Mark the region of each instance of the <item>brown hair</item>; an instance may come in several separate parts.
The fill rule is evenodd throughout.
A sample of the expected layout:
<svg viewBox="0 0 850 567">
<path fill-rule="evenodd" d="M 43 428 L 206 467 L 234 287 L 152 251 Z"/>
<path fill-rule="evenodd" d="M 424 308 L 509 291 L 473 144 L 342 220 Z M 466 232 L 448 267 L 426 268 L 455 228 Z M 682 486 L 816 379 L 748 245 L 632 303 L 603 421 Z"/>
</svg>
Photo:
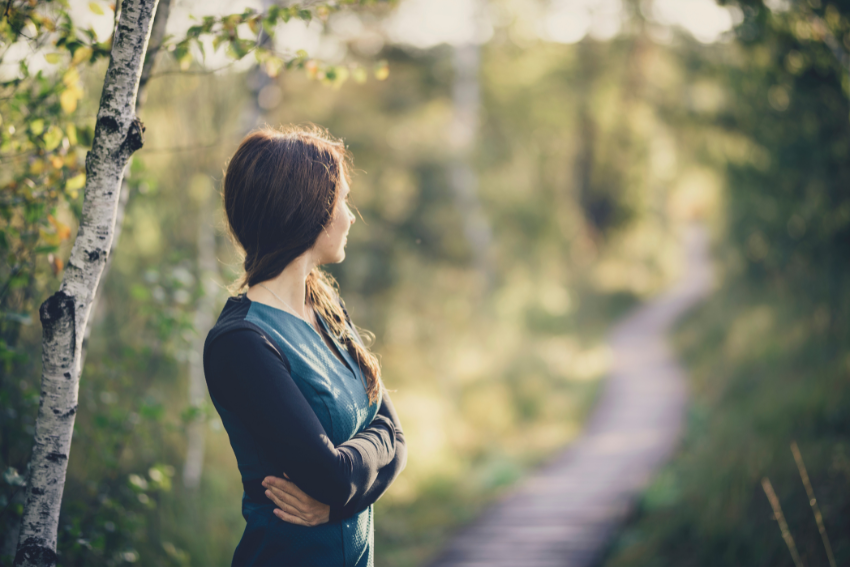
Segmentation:
<svg viewBox="0 0 850 567">
<path fill-rule="evenodd" d="M 282 130 L 263 128 L 248 135 L 242 142 L 228 164 L 223 183 L 223 198 L 229 232 L 238 245 L 244 250 L 244 274 L 233 287 L 238 291 L 276 277 L 291 262 L 313 246 L 331 217 L 339 195 L 343 175 L 348 175 L 350 157 L 342 143 L 318 128 L 293 128 Z M 376 402 L 382 391 L 379 361 L 355 336 L 346 324 L 347 314 L 336 290 L 336 283 L 330 275 L 315 267 L 306 278 L 306 295 L 311 304 L 356 361 L 366 380 L 366 388 L 370 403 Z"/>
</svg>

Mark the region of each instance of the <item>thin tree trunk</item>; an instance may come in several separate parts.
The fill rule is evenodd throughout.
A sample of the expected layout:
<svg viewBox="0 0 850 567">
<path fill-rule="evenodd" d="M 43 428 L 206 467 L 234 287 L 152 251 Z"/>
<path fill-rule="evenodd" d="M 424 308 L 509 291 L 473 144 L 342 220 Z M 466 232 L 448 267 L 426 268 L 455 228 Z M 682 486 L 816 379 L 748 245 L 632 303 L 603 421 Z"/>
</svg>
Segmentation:
<svg viewBox="0 0 850 567">
<path fill-rule="evenodd" d="M 213 312 L 218 291 L 218 266 L 215 254 L 216 249 L 214 228 L 212 223 L 215 216 L 215 203 L 209 193 L 204 193 L 199 206 L 199 229 L 197 239 L 198 265 L 202 295 L 196 306 L 196 310 L 193 324 L 196 335 L 190 353 L 188 391 L 189 405 L 197 410 L 201 409 L 206 397 L 206 382 L 204 374 L 202 355 L 206 336 L 214 323 Z M 197 489 L 202 478 L 206 422 L 197 414 L 187 427 L 187 447 L 182 476 L 184 487 L 191 490 Z M 260 66 L 253 69 L 253 104 L 246 109 L 242 117 L 243 129 L 247 132 L 257 127 L 262 114 L 258 98 L 259 92 L 273 81 Z M 268 46 L 272 38 L 262 30 L 257 42 L 263 46 Z M 272 0 L 261 0 L 263 12 L 267 10 L 276 3 Z M 293 2 L 282 2 L 285 6 Z"/>
<path fill-rule="evenodd" d="M 86 159 L 86 185 L 81 222 L 60 289 L 41 305 L 40 314 L 43 330 L 43 362 L 41 396 L 27 487 L 27 492 L 15 562 L 16 566 L 55 566 L 58 523 L 77 405 L 82 353 L 82 344 L 94 297 L 112 245 L 117 207 L 124 169 L 132 153 L 142 147 L 144 127 L 135 115 L 134 110 L 143 61 L 158 0 L 124 0 L 115 35 L 110 62 L 104 82 L 92 148 Z"/>
<path fill-rule="evenodd" d="M 454 113 L 451 128 L 451 141 L 456 153 L 449 167 L 449 184 L 454 196 L 456 205 L 461 215 L 464 234 L 473 254 L 473 262 L 477 270 L 483 275 L 488 288 L 492 286 L 494 277 L 492 263 L 492 237 L 490 225 L 481 205 L 477 192 L 478 179 L 475 171 L 471 164 L 471 160 L 479 125 L 480 98 L 479 77 L 480 58 L 479 45 L 472 43 L 454 46 L 453 55 L 455 74 L 452 96 L 453 96 Z"/>
<path fill-rule="evenodd" d="M 152 73 L 156 58 L 163 43 L 172 0 L 160 0 L 151 29 L 149 41 L 140 78 L 135 108 L 137 116 L 146 101 L 147 93 L 147 85 Z M 125 168 L 125 174 L 122 179 L 122 186 L 116 211 L 116 218 L 112 243 L 101 278 L 105 278 L 110 268 L 113 256 L 118 244 L 122 230 L 126 207 L 130 196 L 130 188 L 126 177 L 132 161 L 132 157 Z M 96 293 L 92 306 L 92 324 L 86 326 L 81 361 L 81 369 L 84 365 L 90 335 L 95 322 L 99 320 L 103 310 L 101 293 Z"/>
<path fill-rule="evenodd" d="M 218 291 L 218 268 L 215 251 L 216 246 L 213 222 L 215 215 L 215 207 L 212 197 L 215 191 L 207 191 L 202 195 L 199 212 L 197 243 L 198 253 L 198 264 L 202 296 L 197 303 L 194 321 L 195 336 L 189 358 L 189 380 L 188 389 L 190 405 L 198 414 L 206 398 L 206 383 L 204 373 L 202 355 L 206 335 L 213 325 L 213 312 Z M 183 485 L 190 490 L 199 486 L 203 470 L 203 463 L 206 421 L 196 414 L 188 424 L 187 437 L 187 450 L 183 473 Z"/>
<path fill-rule="evenodd" d="M 598 238 L 598 234 L 604 223 L 606 211 L 600 208 L 602 202 L 596 203 L 593 188 L 593 174 L 597 136 L 597 128 L 592 114 L 591 101 L 598 67 L 593 43 L 586 39 L 578 44 L 579 71 L 578 76 L 578 103 L 577 120 L 578 124 L 577 147 L 573 167 L 574 174 L 573 191 L 586 219 L 590 221 L 587 226 L 594 241 Z"/>
</svg>

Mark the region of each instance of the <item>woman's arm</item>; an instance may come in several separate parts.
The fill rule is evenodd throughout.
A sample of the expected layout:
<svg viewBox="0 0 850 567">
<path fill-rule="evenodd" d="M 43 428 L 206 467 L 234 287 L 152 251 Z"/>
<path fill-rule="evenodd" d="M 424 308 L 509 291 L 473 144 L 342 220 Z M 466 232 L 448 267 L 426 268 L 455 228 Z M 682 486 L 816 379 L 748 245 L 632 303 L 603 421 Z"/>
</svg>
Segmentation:
<svg viewBox="0 0 850 567">
<path fill-rule="evenodd" d="M 350 517 L 364 510 L 379 499 L 394 481 L 405 467 L 407 460 L 407 449 L 403 431 L 398 416 L 386 390 L 384 390 L 381 407 L 376 417 L 385 417 L 392 423 L 395 431 L 395 454 L 392 460 L 380 469 L 376 478 L 370 485 L 356 491 L 350 500 L 344 506 L 331 506 L 330 515 L 330 521 L 336 521 Z"/>
<path fill-rule="evenodd" d="M 392 422 L 395 438 L 395 454 L 391 462 L 382 467 L 372 483 L 359 487 L 346 504 L 341 506 L 330 506 L 329 521 L 336 521 L 350 517 L 364 510 L 379 499 L 406 466 L 407 458 L 407 450 L 403 430 L 398 416 L 386 390 L 383 391 L 381 407 L 376 417 L 384 417 Z M 281 510 L 290 515 L 303 513 L 304 519 L 310 522 L 309 518 L 323 517 L 328 511 L 303 497 L 298 485 L 276 477 L 267 477 L 264 481 L 264 485 L 269 491 L 269 496 Z M 340 304 L 347 322 L 357 341 L 362 345 L 364 344 L 344 305 L 340 299 Z"/>
<path fill-rule="evenodd" d="M 348 503 L 340 507 L 331 506 L 330 521 L 334 521 L 352 516 L 367 508 L 379 499 L 406 466 L 407 460 L 407 447 L 402 427 L 397 413 L 385 388 L 382 394 L 382 403 L 377 417 L 385 417 L 392 422 L 395 434 L 395 443 L 396 451 L 392 461 L 380 469 L 378 475 L 373 483 L 356 492 Z M 360 344 L 365 346 L 364 342 L 352 320 L 341 298 L 338 299 L 347 323 L 356 339 Z"/>
<path fill-rule="evenodd" d="M 365 486 L 356 493 L 346 505 L 332 508 L 313 499 L 307 495 L 288 479 L 270 476 L 264 479 L 263 486 L 267 488 L 266 494 L 278 508 L 275 512 L 280 518 L 288 522 L 311 526 L 330 521 L 337 521 L 351 517 L 364 510 L 379 499 L 406 466 L 407 451 L 403 432 L 397 415 L 386 391 L 383 393 L 382 404 L 378 414 L 392 420 L 396 433 L 396 452 L 392 462 L 381 468 L 374 482 L 369 486 Z"/>
<path fill-rule="evenodd" d="M 333 445 L 311 407 L 291 377 L 287 362 L 263 332 L 252 328 L 240 328 L 220 335 L 205 346 L 204 359 L 205 373 L 210 392 L 217 402 L 243 420 L 249 432 L 268 456 L 276 470 L 287 473 L 290 479 L 309 496 L 334 508 L 346 506 L 361 492 L 374 484 L 382 468 L 394 461 L 396 449 L 396 428 L 391 419 L 379 414 L 365 430 L 337 448 Z"/>
</svg>

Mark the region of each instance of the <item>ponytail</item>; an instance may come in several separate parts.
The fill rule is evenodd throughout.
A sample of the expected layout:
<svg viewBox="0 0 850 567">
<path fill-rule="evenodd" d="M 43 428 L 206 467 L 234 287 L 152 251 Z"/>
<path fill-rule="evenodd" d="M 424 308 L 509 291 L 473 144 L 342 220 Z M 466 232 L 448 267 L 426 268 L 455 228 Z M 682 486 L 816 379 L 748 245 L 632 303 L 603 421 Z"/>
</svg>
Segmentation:
<svg viewBox="0 0 850 567">
<path fill-rule="evenodd" d="M 326 322 L 331 333 L 342 342 L 350 355 L 356 362 L 366 380 L 366 390 L 370 403 L 374 403 L 380 398 L 383 388 L 380 373 L 380 366 L 376 356 L 365 347 L 352 332 L 353 324 L 349 327 L 345 324 L 348 318 L 342 302 L 335 289 L 335 282 L 331 276 L 318 268 L 314 268 L 306 278 L 306 294 L 313 307 Z"/>
</svg>

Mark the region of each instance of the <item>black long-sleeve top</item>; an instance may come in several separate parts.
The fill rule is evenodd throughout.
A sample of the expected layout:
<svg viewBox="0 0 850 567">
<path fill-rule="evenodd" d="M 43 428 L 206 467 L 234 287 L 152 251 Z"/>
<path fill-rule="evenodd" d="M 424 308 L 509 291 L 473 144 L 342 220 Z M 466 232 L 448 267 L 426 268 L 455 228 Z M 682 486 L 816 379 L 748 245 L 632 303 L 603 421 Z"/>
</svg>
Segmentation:
<svg viewBox="0 0 850 567">
<path fill-rule="evenodd" d="M 406 464 L 407 451 L 402 427 L 388 395 L 384 392 L 379 407 L 368 403 L 362 373 L 343 347 L 334 341 L 345 363 L 339 360 L 312 326 L 290 314 L 241 296 L 229 299 L 205 344 L 204 367 L 210 394 L 228 432 L 242 475 L 248 507 L 246 535 L 240 544 L 241 557 L 253 556 L 247 538 L 255 505 L 270 504 L 260 483 L 265 476 L 281 476 L 284 472 L 303 492 L 331 507 L 330 527 L 339 526 L 343 533 L 341 554 L 348 565 L 352 555 L 371 557 L 371 550 L 357 550 L 363 529 L 372 530 L 370 507 L 387 489 Z M 280 536 L 288 557 L 294 557 L 289 536 L 287 531 Z M 368 528 L 359 516 L 369 510 Z M 305 535 L 291 530 L 292 537 L 302 541 Z M 274 516 L 262 521 L 284 523 Z"/>
</svg>

